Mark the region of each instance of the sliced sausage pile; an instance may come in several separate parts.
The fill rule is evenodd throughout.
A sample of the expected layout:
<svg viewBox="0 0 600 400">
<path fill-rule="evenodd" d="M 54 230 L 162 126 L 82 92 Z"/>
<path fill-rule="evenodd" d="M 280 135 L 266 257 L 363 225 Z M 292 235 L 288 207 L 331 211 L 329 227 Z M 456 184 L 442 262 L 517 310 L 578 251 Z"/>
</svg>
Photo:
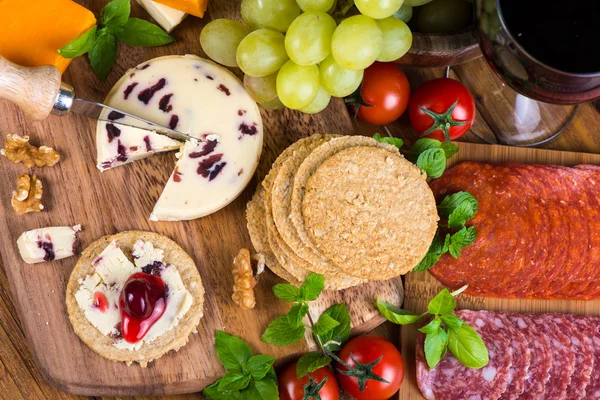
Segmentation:
<svg viewBox="0 0 600 400">
<path fill-rule="evenodd" d="M 565 314 L 525 314 L 462 310 L 455 314 L 475 329 L 485 342 L 489 355 L 489 364 L 481 369 L 470 369 L 459 363 L 449 352 L 433 369 L 429 369 L 424 354 L 424 335 L 420 333 L 417 339 L 416 356 L 417 381 L 422 394 L 428 399 L 447 400 L 470 399 L 490 400 L 541 399 L 600 399 L 600 318 Z"/>
<path fill-rule="evenodd" d="M 467 293 L 480 296 L 509 298 L 578 299 L 588 300 L 600 298 L 600 166 L 580 165 L 573 168 L 553 165 L 497 164 L 464 162 L 445 172 L 443 176 L 430 184 L 438 203 L 447 195 L 462 191 L 470 192 L 479 202 L 478 214 L 468 222 L 477 228 L 477 240 L 465 249 L 457 260 L 445 254 L 430 271 L 443 285 L 456 289 L 468 283 Z"/>
</svg>

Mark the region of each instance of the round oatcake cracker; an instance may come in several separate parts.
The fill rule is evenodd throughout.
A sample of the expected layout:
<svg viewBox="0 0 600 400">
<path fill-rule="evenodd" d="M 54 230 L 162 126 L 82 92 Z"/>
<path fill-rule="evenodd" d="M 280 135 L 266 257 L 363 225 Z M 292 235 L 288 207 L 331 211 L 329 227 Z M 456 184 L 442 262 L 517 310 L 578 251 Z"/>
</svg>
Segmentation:
<svg viewBox="0 0 600 400">
<path fill-rule="evenodd" d="M 197 327 L 203 314 L 204 290 L 199 272 L 193 260 L 177 243 L 165 236 L 156 233 L 143 231 L 126 231 L 112 235 L 105 236 L 95 241 L 83 251 L 71 274 L 66 291 L 66 304 L 69 317 L 75 332 L 81 339 L 87 345 L 98 354 L 110 360 L 128 363 L 138 362 L 142 367 L 146 367 L 148 363 L 159 358 L 171 350 L 177 351 L 187 343 L 192 332 L 196 332 Z M 137 240 L 150 241 L 155 247 L 163 250 L 164 263 L 176 266 L 186 288 L 192 296 L 193 302 L 190 308 L 176 326 L 147 344 L 143 344 L 139 350 L 120 349 L 112 345 L 115 341 L 99 332 L 88 320 L 76 300 L 75 295 L 80 287 L 79 281 L 95 270 L 91 262 L 114 240 L 130 260 L 134 244 Z"/>
<path fill-rule="evenodd" d="M 323 162 L 309 179 L 303 201 L 303 214 L 308 234 L 322 252 L 336 262 L 344 271 L 364 278 L 377 280 L 389 279 L 412 270 L 426 254 L 437 229 L 438 216 L 434 196 L 426 181 L 426 175 L 416 166 L 400 155 L 381 148 L 360 146 L 341 150 Z"/>
</svg>

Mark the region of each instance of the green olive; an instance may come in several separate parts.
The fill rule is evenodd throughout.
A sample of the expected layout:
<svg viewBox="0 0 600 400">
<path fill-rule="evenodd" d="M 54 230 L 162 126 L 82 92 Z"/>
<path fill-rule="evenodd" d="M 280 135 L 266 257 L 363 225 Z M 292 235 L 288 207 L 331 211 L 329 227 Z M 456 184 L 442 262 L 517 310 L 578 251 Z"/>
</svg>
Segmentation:
<svg viewBox="0 0 600 400">
<path fill-rule="evenodd" d="M 420 32 L 427 33 L 447 33 L 459 30 L 465 27 L 469 23 L 471 16 L 471 5 L 464 0 L 435 0 L 419 8 L 417 26 Z"/>
</svg>

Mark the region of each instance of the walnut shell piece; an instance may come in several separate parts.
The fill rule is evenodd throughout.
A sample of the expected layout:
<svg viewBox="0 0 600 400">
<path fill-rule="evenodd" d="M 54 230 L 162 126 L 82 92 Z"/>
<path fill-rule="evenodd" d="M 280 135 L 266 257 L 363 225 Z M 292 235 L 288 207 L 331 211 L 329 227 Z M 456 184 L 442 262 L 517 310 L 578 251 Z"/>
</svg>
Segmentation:
<svg viewBox="0 0 600 400">
<path fill-rule="evenodd" d="M 242 248 L 234 259 L 232 272 L 234 277 L 234 281 L 232 299 L 236 305 L 246 309 L 254 309 L 256 302 L 253 290 L 257 283 L 257 276 L 263 272 L 265 264 L 264 256 L 258 254 L 251 256 L 248 249 Z"/>
<path fill-rule="evenodd" d="M 22 174 L 17 179 L 17 190 L 13 192 L 11 204 L 16 213 L 20 215 L 31 212 L 40 212 L 44 207 L 42 204 L 43 187 L 42 182 L 36 175 L 31 176 L 28 174 Z"/>
<path fill-rule="evenodd" d="M 60 155 L 53 148 L 45 146 L 36 147 L 29 144 L 29 136 L 26 135 L 22 136 L 15 134 L 8 134 L 5 141 L 4 146 L 0 151 L 0 154 L 5 156 L 14 163 L 22 163 L 26 168 L 52 166 L 56 164 L 60 159 Z"/>
</svg>

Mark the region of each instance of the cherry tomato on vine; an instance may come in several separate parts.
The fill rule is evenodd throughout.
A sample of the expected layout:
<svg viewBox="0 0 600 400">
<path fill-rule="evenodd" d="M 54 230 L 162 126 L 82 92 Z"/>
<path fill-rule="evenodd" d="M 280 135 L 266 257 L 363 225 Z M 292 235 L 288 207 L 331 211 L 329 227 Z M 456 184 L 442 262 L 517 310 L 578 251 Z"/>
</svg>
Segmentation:
<svg viewBox="0 0 600 400">
<path fill-rule="evenodd" d="M 392 122 L 399 118 L 405 111 L 408 105 L 410 94 L 410 86 L 405 74 L 394 63 L 386 63 L 376 62 L 365 70 L 363 80 L 358 92 L 361 98 L 354 95 L 347 99 L 347 103 L 352 104 L 358 107 L 357 115 L 359 119 L 368 123 L 376 125 L 384 125 Z"/>
<path fill-rule="evenodd" d="M 348 369 L 339 363 L 336 365 L 338 382 L 344 391 L 357 400 L 383 400 L 388 399 L 398 391 L 404 377 L 404 364 L 401 354 L 393 344 L 384 338 L 372 335 L 362 335 L 348 341 L 344 346 L 339 354 L 339 358 L 354 369 L 359 371 L 359 375 L 367 377 L 365 382 L 355 376 L 347 376 Z M 373 379 L 373 374 L 380 379 Z M 362 382 L 365 386 L 360 388 Z"/>
<path fill-rule="evenodd" d="M 296 400 L 311 399 L 314 397 L 305 397 L 305 385 L 309 383 L 310 379 L 308 375 L 301 378 L 297 378 L 296 373 L 296 361 L 287 366 L 278 376 L 279 396 L 279 400 Z M 327 367 L 322 367 L 311 373 L 313 381 L 314 388 L 321 383 L 326 378 L 324 385 L 318 390 L 318 394 L 322 400 L 339 400 L 339 387 L 334 373 Z M 308 386 L 306 390 L 310 391 L 312 387 Z"/>
<path fill-rule="evenodd" d="M 408 111 L 411 124 L 420 135 L 439 140 L 453 140 L 461 136 L 471 128 L 475 118 L 476 110 L 474 98 L 467 88 L 461 83 L 453 79 L 445 78 L 440 78 L 427 82 L 415 90 L 411 98 Z"/>
</svg>

